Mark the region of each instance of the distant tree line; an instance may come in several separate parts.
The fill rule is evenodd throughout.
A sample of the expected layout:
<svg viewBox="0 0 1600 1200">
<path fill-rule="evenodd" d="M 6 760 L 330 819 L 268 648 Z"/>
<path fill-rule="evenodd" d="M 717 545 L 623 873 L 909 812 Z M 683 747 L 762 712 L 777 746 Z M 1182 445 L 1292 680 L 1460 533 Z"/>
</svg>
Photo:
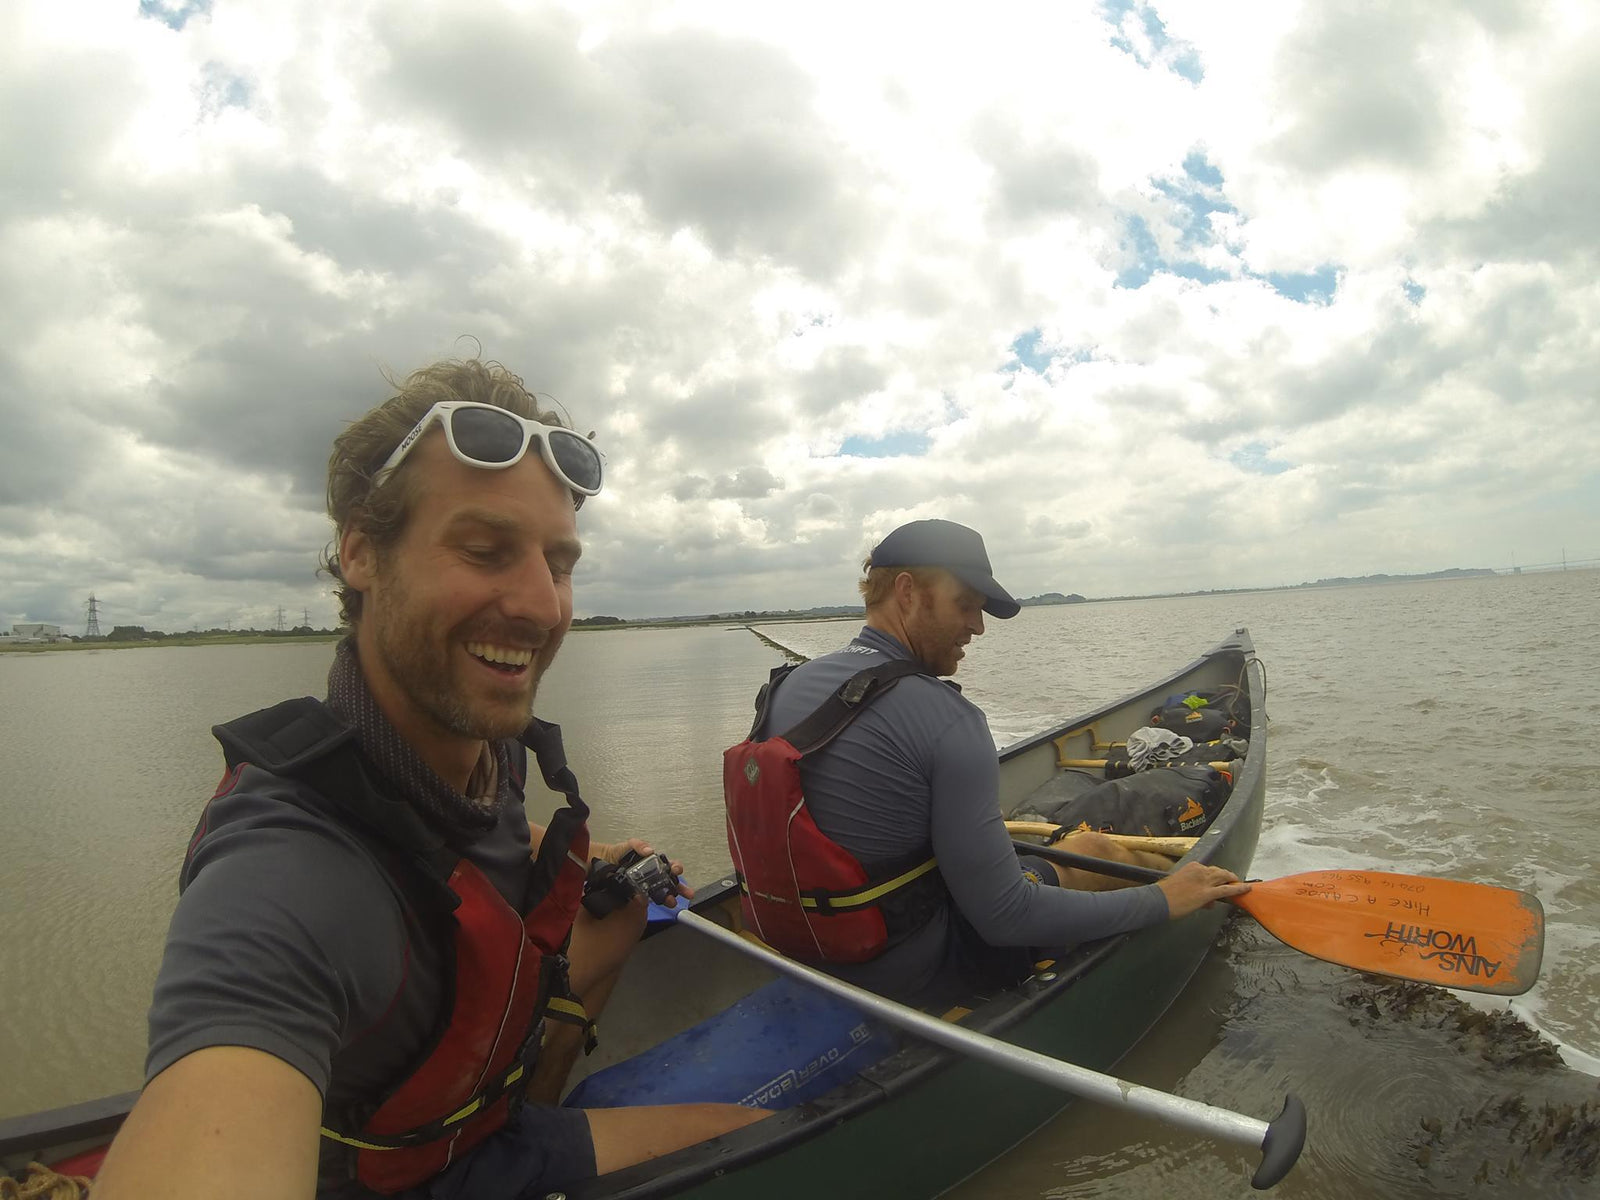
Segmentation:
<svg viewBox="0 0 1600 1200">
<path fill-rule="evenodd" d="M 864 615 L 862 605 L 835 605 L 783 610 L 734 610 L 685 615 L 624 618 L 608 615 L 599 615 L 575 619 L 571 624 L 576 627 L 682 624 L 702 622 L 778 621 L 799 619 Z M 1022 606 L 1044 606 L 1087 602 L 1082 595 L 1050 592 L 1019 600 Z"/>
<path fill-rule="evenodd" d="M 72 636 L 73 642 L 115 642 L 160 641 L 172 638 L 200 638 L 209 637 L 224 638 L 244 636 L 270 638 L 283 637 L 334 636 L 340 630 L 316 629 L 304 624 L 290 629 L 244 629 L 216 628 L 171 633 L 138 625 L 117 625 L 102 637 Z"/>
</svg>

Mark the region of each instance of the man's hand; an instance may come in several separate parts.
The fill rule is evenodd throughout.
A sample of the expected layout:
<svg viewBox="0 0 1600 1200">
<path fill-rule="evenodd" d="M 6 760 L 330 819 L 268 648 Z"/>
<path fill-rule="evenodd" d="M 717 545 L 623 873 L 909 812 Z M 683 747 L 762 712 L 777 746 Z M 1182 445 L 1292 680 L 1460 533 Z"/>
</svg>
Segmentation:
<svg viewBox="0 0 1600 1200">
<path fill-rule="evenodd" d="M 1250 884 L 1239 881 L 1237 876 L 1224 868 L 1192 862 L 1181 867 L 1156 885 L 1164 894 L 1168 906 L 1170 918 L 1182 917 L 1222 899 L 1244 894 L 1250 890 Z"/>
<path fill-rule="evenodd" d="M 621 859 L 630 849 L 645 857 L 652 856 L 656 852 L 645 840 L 632 838 L 624 842 L 612 844 L 595 844 L 591 846 L 590 855 L 618 866 Z M 681 882 L 675 882 L 677 894 L 691 900 L 695 894 L 694 889 Z M 670 859 L 670 869 L 675 881 L 683 874 L 684 867 L 680 861 Z M 664 907 L 675 907 L 677 897 L 667 896 Z"/>
</svg>

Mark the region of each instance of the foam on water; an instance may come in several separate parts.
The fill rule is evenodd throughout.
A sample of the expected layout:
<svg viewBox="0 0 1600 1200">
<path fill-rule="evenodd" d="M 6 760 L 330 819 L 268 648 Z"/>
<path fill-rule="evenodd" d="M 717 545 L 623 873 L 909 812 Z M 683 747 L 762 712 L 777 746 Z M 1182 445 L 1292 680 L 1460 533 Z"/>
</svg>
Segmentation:
<svg viewBox="0 0 1600 1200">
<path fill-rule="evenodd" d="M 1563 920 L 1550 920 L 1547 913 L 1545 949 L 1540 983 L 1524 996 L 1511 998 L 1511 1010 L 1555 1044 L 1568 1065 L 1586 1074 L 1600 1076 L 1600 1055 L 1574 1041 L 1547 1012 L 1548 991 L 1556 980 L 1575 980 L 1581 978 L 1589 960 L 1584 953 L 1600 946 L 1600 931 Z M 1493 998 L 1462 994 L 1462 998 L 1478 1007 L 1489 1007 L 1484 1002 Z"/>
<path fill-rule="evenodd" d="M 1600 1077 L 1600 1058 L 1566 1039 L 1543 1019 L 1544 1007 L 1541 995 L 1542 983 L 1523 996 L 1506 998 L 1448 989 L 1459 999 L 1480 1011 L 1492 1012 L 1509 1010 L 1520 1020 L 1554 1045 L 1568 1067 L 1587 1075 Z M 1547 953 L 1546 963 L 1548 970 L 1549 957 Z"/>
<path fill-rule="evenodd" d="M 1272 795 L 1251 873 L 1264 878 L 1328 868 L 1339 854 L 1350 854 L 1350 862 L 1372 853 L 1374 837 L 1386 842 L 1381 868 L 1405 873 L 1446 875 L 1476 862 L 1482 856 L 1477 840 L 1467 833 L 1429 843 L 1437 858 L 1427 862 L 1406 862 L 1390 855 L 1407 841 L 1395 832 L 1439 821 L 1443 813 L 1421 801 L 1411 807 L 1361 806 L 1340 811 L 1327 802 L 1340 788 L 1329 768 L 1298 766 Z M 1580 973 L 1584 968 L 1579 951 L 1600 946 L 1600 931 L 1563 919 L 1565 912 L 1547 905 L 1545 953 L 1540 983 L 1522 997 L 1504 998 L 1446 988 L 1458 998 L 1483 1012 L 1508 1010 L 1556 1046 L 1569 1068 L 1600 1077 L 1600 1055 L 1574 1043 L 1546 1014 L 1546 991 L 1552 979 L 1564 976 L 1564 963 Z M 1542 897 L 1552 897 L 1581 879 L 1535 859 L 1516 864 L 1527 869 L 1527 889 Z"/>
<path fill-rule="evenodd" d="M 1555 1043 L 1568 1066 L 1590 1076 L 1600 1077 L 1600 1056 L 1593 1055 L 1560 1041 L 1538 1026 L 1532 1018 L 1525 1018 Z M 1512 1011 L 1516 1011 L 1515 1005 Z"/>
<path fill-rule="evenodd" d="M 1253 865 L 1254 874 L 1285 875 L 1327 866 L 1325 852 L 1313 842 L 1322 835 L 1321 824 L 1297 819 L 1294 814 L 1320 811 L 1324 806 L 1319 802 L 1323 794 L 1339 791 L 1339 787 L 1327 769 L 1315 770 L 1297 767 L 1285 790 L 1275 789 L 1267 809 Z"/>
</svg>

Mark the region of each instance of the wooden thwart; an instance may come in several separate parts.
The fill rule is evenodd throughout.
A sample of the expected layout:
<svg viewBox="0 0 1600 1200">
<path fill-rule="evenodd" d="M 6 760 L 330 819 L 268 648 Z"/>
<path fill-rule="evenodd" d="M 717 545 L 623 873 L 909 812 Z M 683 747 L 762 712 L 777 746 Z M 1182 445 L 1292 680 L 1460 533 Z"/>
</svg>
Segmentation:
<svg viewBox="0 0 1600 1200">
<path fill-rule="evenodd" d="M 1129 849 L 1159 854 L 1174 858 L 1180 858 L 1191 850 L 1199 839 L 1194 837 L 1137 835 L 1108 833 L 1101 835 Z M 1005 826 L 1013 836 L 1032 836 L 1051 837 L 1064 830 L 1062 826 L 1046 822 L 1006 821 Z"/>
<path fill-rule="evenodd" d="M 1090 753 L 1097 755 L 1107 755 L 1112 749 L 1124 746 L 1126 742 L 1105 742 L 1101 740 L 1094 726 L 1090 725 L 1066 732 L 1053 739 L 1058 755 L 1058 767 L 1064 767 L 1072 761 L 1066 758 L 1066 746 L 1068 742 L 1087 733 L 1090 743 Z"/>
<path fill-rule="evenodd" d="M 1061 768 L 1090 769 L 1103 769 L 1107 766 L 1108 760 L 1104 758 L 1074 759 L 1060 758 L 1057 765 Z M 1207 764 L 1214 769 L 1224 773 L 1231 777 L 1237 762 L 1215 761 Z M 1186 763 L 1181 765 L 1195 765 Z"/>
</svg>

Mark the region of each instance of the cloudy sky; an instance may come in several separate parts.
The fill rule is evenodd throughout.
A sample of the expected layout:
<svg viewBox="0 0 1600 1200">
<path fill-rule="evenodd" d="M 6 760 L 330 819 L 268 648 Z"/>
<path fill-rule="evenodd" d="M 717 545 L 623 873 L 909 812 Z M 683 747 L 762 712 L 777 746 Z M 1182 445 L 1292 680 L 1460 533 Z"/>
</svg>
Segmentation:
<svg viewBox="0 0 1600 1200">
<path fill-rule="evenodd" d="M 336 430 L 387 394 L 382 376 L 481 345 L 596 433 L 608 456 L 608 492 L 584 508 L 578 612 L 644 615 L 849 603 L 861 553 L 901 521 L 943 515 L 979 527 L 1012 591 L 1129 594 L 1600 557 L 1600 19 L 1593 3 L 1501 0 L 1040 4 L 357 2 L 353 0 L 12 0 L 0 7 L 0 317 L 0 623 L 47 620 L 81 632 L 91 592 L 110 623 L 179 628 L 334 621 L 328 584 L 315 576 L 326 452 Z"/>
</svg>

